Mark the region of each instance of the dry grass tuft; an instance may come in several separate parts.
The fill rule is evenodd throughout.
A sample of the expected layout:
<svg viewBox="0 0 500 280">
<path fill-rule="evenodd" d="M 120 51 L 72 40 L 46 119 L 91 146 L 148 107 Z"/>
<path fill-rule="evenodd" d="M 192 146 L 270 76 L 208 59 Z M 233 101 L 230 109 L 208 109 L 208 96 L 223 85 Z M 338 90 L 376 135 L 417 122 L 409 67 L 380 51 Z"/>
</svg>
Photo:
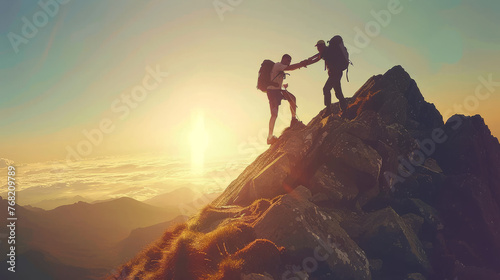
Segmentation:
<svg viewBox="0 0 500 280">
<path fill-rule="evenodd" d="M 125 279 L 158 280 L 162 279 L 183 280 L 231 280 L 240 279 L 242 273 L 262 273 L 266 272 L 275 275 L 281 263 L 282 248 L 278 248 L 273 242 L 263 239 L 256 239 L 256 235 L 250 221 L 260 216 L 270 207 L 273 201 L 262 199 L 255 202 L 250 206 L 242 210 L 217 209 L 211 206 L 207 206 L 195 217 L 185 224 L 178 225 L 165 232 L 162 238 L 145 249 L 134 258 L 119 269 L 119 276 L 112 276 L 107 279 Z M 236 222 L 235 216 L 245 217 Z"/>
</svg>

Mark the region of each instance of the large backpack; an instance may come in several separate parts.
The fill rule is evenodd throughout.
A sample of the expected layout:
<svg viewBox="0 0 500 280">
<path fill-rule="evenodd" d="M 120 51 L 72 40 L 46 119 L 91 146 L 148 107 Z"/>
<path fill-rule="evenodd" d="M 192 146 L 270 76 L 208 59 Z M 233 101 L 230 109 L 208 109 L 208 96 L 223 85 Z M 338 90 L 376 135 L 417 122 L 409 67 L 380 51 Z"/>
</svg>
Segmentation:
<svg viewBox="0 0 500 280">
<path fill-rule="evenodd" d="M 272 81 L 271 74 L 273 67 L 275 64 L 273 61 L 269 60 L 264 60 L 261 65 L 258 75 L 258 79 L 257 88 L 258 89 L 264 92 L 267 92 L 267 87 L 273 85 L 278 86 L 278 83 L 275 83 Z"/>
<path fill-rule="evenodd" d="M 325 50 L 323 55 L 326 64 L 329 70 L 338 70 L 343 71 L 348 69 L 349 64 L 353 65 L 352 64 L 349 59 L 349 54 L 346 48 L 343 43 L 343 41 L 341 37 L 337 35 L 332 38 L 329 42 L 329 46 Z M 347 79 L 348 81 L 348 76 Z"/>
</svg>

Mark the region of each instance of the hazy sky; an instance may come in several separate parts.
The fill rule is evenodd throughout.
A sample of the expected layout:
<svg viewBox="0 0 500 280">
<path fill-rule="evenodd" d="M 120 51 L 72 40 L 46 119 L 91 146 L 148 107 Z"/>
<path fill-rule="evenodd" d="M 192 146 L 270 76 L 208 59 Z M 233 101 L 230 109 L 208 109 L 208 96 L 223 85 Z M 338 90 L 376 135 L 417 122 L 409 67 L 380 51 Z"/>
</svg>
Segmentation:
<svg viewBox="0 0 500 280">
<path fill-rule="evenodd" d="M 339 1 L 300 0 L 272 1 L 227 0 L 111 1 L 67 1 L 44 0 L 20 1 L 0 0 L 0 131 L 0 156 L 19 162 L 42 161 L 52 159 L 76 158 L 67 151 L 79 151 L 82 157 L 145 152 L 153 152 L 170 157 L 186 158 L 197 141 L 209 158 L 219 155 L 251 156 L 265 148 L 261 140 L 265 137 L 269 114 L 267 96 L 255 88 L 258 68 L 263 59 L 279 60 L 282 54 L 289 53 L 295 63 L 315 54 L 314 45 L 318 39 L 327 40 L 338 33 L 343 36 L 355 65 L 349 70 L 350 84 L 342 79 L 345 96 L 350 97 L 370 76 L 383 73 L 395 65 L 402 65 L 416 81 L 427 101 L 434 103 L 446 117 L 454 113 L 481 114 L 495 136 L 500 135 L 499 94 L 500 71 L 498 67 L 500 44 L 500 1 L 429 1 L 393 0 Z M 296 71 L 286 80 L 298 100 L 298 115 L 306 123 L 323 108 L 322 88 L 327 76 L 321 63 Z M 281 105 L 283 120 L 278 121 L 276 135 L 289 124 L 289 112 Z M 489 86 L 476 91 L 482 80 Z M 45 8 L 37 3 L 48 3 Z"/>
</svg>

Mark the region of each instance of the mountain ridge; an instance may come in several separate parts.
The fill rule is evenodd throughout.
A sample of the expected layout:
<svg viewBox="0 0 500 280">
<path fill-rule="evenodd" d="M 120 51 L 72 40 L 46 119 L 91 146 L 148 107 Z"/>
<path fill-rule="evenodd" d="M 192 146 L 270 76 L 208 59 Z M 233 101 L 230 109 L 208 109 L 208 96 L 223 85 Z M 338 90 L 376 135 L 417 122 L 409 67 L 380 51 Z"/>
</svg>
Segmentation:
<svg viewBox="0 0 500 280">
<path fill-rule="evenodd" d="M 162 235 L 153 226 L 160 223 L 165 225 L 180 222 L 180 211 L 174 207 L 170 209 L 157 207 L 129 198 L 121 198 L 111 201 L 101 202 L 94 204 L 83 202 L 60 206 L 52 210 L 32 209 L 16 204 L 16 215 L 20 218 L 16 223 L 16 252 L 19 267 L 29 267 L 33 271 L 19 272 L 19 276 L 32 279 L 38 273 L 41 279 L 85 279 L 101 277 L 132 254 L 139 252 L 143 244 L 139 242 L 127 242 L 127 238 L 138 230 L 144 240 L 151 241 Z M 0 248 L 7 252 L 10 245 L 5 242 L 0 244 Z M 0 206 L 7 208 L 8 200 L 0 198 Z M 7 211 L 0 213 L 0 218 L 7 219 Z M 9 228 L 4 228 L 0 233 L 7 236 Z M 7 262 L 4 262 L 5 272 L 12 273 L 7 270 Z M 8 256 L 3 256 L 0 260 L 5 261 Z"/>
<path fill-rule="evenodd" d="M 184 224 L 165 231 L 164 236 L 119 269 L 119 273 L 109 279 L 217 279 L 396 279 L 500 279 L 500 253 L 500 145 L 479 116 L 467 117 L 456 114 L 445 122 L 433 104 L 426 102 L 416 83 L 401 66 L 395 66 L 384 74 L 371 77 L 349 100 L 349 107 L 340 115 L 337 103 L 331 116 L 322 117 L 322 111 L 306 125 L 297 125 L 286 129 L 275 143 L 244 170 L 219 197 Z"/>
</svg>

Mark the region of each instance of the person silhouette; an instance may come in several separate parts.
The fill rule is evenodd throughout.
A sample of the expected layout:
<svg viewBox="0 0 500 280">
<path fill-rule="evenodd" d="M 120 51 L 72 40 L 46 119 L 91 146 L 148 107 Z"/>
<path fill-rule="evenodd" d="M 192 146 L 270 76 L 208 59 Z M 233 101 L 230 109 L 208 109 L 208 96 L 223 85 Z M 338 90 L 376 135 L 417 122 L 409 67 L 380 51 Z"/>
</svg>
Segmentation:
<svg viewBox="0 0 500 280">
<path fill-rule="evenodd" d="M 319 40 L 315 46 L 317 47 L 318 53 L 308 59 L 307 66 L 315 63 L 322 59 L 325 61 L 325 67 L 328 71 L 328 78 L 323 88 L 324 102 L 326 109 L 322 117 L 329 115 L 333 112 L 333 107 L 331 101 L 331 89 L 333 88 L 335 92 L 335 95 L 339 101 L 340 108 L 343 112 L 347 107 L 347 102 L 342 91 L 341 83 L 341 79 L 343 75 L 343 72 L 347 67 L 349 63 L 348 52 L 344 45 L 343 40 L 340 36 L 336 35 L 329 42 L 328 48 L 323 40 Z"/>
<path fill-rule="evenodd" d="M 296 115 L 296 97 L 286 90 L 287 84 L 286 85 L 285 90 L 282 90 L 283 82 L 286 74 L 285 71 L 292 71 L 306 66 L 307 60 L 301 62 L 296 64 L 290 65 L 292 59 L 290 55 L 286 54 L 282 56 L 281 61 L 274 64 L 271 73 L 271 80 L 273 84 L 267 87 L 267 95 L 269 100 L 271 115 L 269 123 L 269 131 L 267 141 L 269 145 L 273 144 L 277 139 L 273 134 L 275 123 L 278 115 L 279 105 L 281 104 L 281 100 L 285 99 L 289 101 L 292 117 L 291 125 L 298 122 Z"/>
</svg>

